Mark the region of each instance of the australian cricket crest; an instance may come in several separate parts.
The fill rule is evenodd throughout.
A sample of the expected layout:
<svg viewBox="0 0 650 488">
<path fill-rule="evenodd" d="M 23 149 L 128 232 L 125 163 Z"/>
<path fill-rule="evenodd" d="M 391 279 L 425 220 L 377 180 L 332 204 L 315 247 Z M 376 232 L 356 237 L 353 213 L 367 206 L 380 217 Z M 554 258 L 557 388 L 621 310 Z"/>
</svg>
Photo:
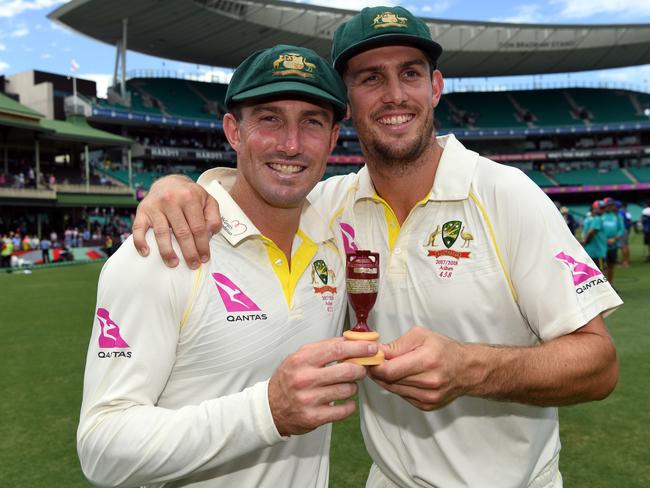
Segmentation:
<svg viewBox="0 0 650 488">
<path fill-rule="evenodd" d="M 451 279 L 457 267 L 463 259 L 467 259 L 471 257 L 471 252 L 467 250 L 458 250 L 451 248 L 457 243 L 459 236 L 462 242 L 458 248 L 469 248 L 471 242 L 474 238 L 472 234 L 466 229 L 462 221 L 458 220 L 450 220 L 441 225 L 437 225 L 426 237 L 423 246 L 427 252 L 427 256 L 434 258 L 434 262 L 437 269 L 437 274 L 440 278 L 447 279 Z"/>
<path fill-rule="evenodd" d="M 337 290 L 335 283 L 336 276 L 334 271 L 328 267 L 324 260 L 319 259 L 312 262 L 311 273 L 311 279 L 315 294 L 321 295 L 324 304 L 328 313 L 332 313 L 334 309 L 333 305 Z"/>
</svg>

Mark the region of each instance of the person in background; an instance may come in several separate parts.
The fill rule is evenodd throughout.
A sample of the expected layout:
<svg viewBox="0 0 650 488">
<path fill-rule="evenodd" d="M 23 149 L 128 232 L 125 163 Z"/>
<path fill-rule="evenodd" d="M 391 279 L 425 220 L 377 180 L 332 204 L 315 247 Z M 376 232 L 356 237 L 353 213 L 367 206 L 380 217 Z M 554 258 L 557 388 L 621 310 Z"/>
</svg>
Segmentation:
<svg viewBox="0 0 650 488">
<path fill-rule="evenodd" d="M 650 262 L 650 203 L 646 203 L 642 211 L 641 222 L 641 226 L 644 237 L 644 244 L 646 247 L 646 251 L 645 262 Z"/>
<path fill-rule="evenodd" d="M 630 260 L 629 237 L 633 224 L 630 212 L 627 209 L 627 204 L 624 202 L 616 201 L 618 208 L 618 212 L 624 224 L 624 233 L 620 240 L 620 246 L 622 261 L 622 266 L 625 268 L 629 267 Z"/>
<path fill-rule="evenodd" d="M 620 241 L 625 232 L 625 228 L 622 217 L 619 215 L 618 208 L 616 201 L 609 197 L 603 199 L 604 212 L 602 218 L 603 233 L 606 239 L 607 244 L 606 265 L 606 270 L 605 274 L 609 282 L 613 284 L 614 276 L 614 272 L 618 258 L 618 251 L 620 247 Z"/>
<path fill-rule="evenodd" d="M 597 200 L 593 202 L 590 211 L 584 220 L 583 224 L 582 237 L 581 243 L 589 256 L 596 264 L 601 271 L 605 273 L 606 267 L 607 241 L 603 230 L 602 215 L 604 207 L 604 202 Z"/>
<path fill-rule="evenodd" d="M 50 254 L 49 254 L 51 246 L 51 241 L 45 236 L 41 239 L 40 244 L 40 248 L 42 255 L 42 260 L 43 264 L 51 263 L 50 262 Z"/>
<path fill-rule="evenodd" d="M 574 236 L 576 231 L 579 227 L 579 224 L 568 208 L 569 207 L 563 206 L 559 209 L 569 229 Z"/>
</svg>

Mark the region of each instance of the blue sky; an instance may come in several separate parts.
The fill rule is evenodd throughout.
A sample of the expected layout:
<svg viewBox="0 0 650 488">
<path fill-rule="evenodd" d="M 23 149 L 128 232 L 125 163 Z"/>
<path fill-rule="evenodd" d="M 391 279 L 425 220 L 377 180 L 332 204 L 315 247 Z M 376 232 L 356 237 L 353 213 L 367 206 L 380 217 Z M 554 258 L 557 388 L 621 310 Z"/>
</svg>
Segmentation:
<svg viewBox="0 0 650 488">
<path fill-rule="evenodd" d="M 71 59 L 79 65 L 78 77 L 97 80 L 100 92 L 104 92 L 112 71 L 115 55 L 115 48 L 65 29 L 51 22 L 46 15 L 66 0 L 0 0 L 0 74 L 12 74 L 31 69 L 36 69 L 69 75 Z M 564 23 L 577 24 L 650 23 L 650 0 L 501 0 L 483 1 L 439 0 L 408 0 L 404 2 L 340 0 L 310 1 L 304 2 L 350 9 L 359 9 L 365 6 L 381 4 L 401 4 L 423 17 L 464 20 L 482 20 L 521 23 Z M 573 82 L 609 82 L 627 84 L 650 90 L 650 64 L 641 67 L 538 77 L 537 81 L 552 83 Z M 214 67 L 200 66 L 152 57 L 130 52 L 127 56 L 127 70 L 164 69 L 194 75 L 203 79 L 227 80 L 228 71 Z M 508 85 L 533 82 L 530 77 L 488 80 L 493 85 L 503 84 Z M 466 83 L 483 84 L 485 79 L 463 81 Z"/>
</svg>

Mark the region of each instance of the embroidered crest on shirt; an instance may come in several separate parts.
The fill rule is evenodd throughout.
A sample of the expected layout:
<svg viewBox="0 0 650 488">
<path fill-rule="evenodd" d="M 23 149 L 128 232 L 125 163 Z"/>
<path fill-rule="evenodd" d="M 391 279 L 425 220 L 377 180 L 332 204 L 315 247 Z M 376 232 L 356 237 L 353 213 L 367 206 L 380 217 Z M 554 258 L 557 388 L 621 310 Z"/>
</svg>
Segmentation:
<svg viewBox="0 0 650 488">
<path fill-rule="evenodd" d="M 466 228 L 461 220 L 451 220 L 441 225 L 437 225 L 427 236 L 423 245 L 427 252 L 427 256 L 435 258 L 435 263 L 438 269 L 438 277 L 445 279 L 449 279 L 453 276 L 455 269 L 459 264 L 460 260 L 470 258 L 472 252 L 465 250 L 462 251 L 451 248 L 455 245 L 459 248 L 469 248 L 474 238 L 472 234 Z"/>
<path fill-rule="evenodd" d="M 312 262 L 311 273 L 311 279 L 315 294 L 320 294 L 325 305 L 327 312 L 332 313 L 334 297 L 337 293 L 337 289 L 334 285 L 336 276 L 333 270 L 328 267 L 324 260 L 319 259 Z"/>
</svg>

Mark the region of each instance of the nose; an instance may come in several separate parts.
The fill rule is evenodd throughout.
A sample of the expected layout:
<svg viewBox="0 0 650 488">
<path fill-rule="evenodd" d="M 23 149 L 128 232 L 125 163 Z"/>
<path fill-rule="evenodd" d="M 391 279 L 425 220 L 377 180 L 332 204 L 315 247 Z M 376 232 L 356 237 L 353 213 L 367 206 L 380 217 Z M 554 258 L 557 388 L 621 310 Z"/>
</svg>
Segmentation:
<svg viewBox="0 0 650 488">
<path fill-rule="evenodd" d="M 403 84 L 399 77 L 400 76 L 386 76 L 385 80 L 384 89 L 382 96 L 382 103 L 390 103 L 398 105 L 406 101 L 408 97 Z"/>
<path fill-rule="evenodd" d="M 295 156 L 301 154 L 302 148 L 299 126 L 296 124 L 288 124 L 285 128 L 278 142 L 278 150 L 288 156 Z"/>
</svg>

